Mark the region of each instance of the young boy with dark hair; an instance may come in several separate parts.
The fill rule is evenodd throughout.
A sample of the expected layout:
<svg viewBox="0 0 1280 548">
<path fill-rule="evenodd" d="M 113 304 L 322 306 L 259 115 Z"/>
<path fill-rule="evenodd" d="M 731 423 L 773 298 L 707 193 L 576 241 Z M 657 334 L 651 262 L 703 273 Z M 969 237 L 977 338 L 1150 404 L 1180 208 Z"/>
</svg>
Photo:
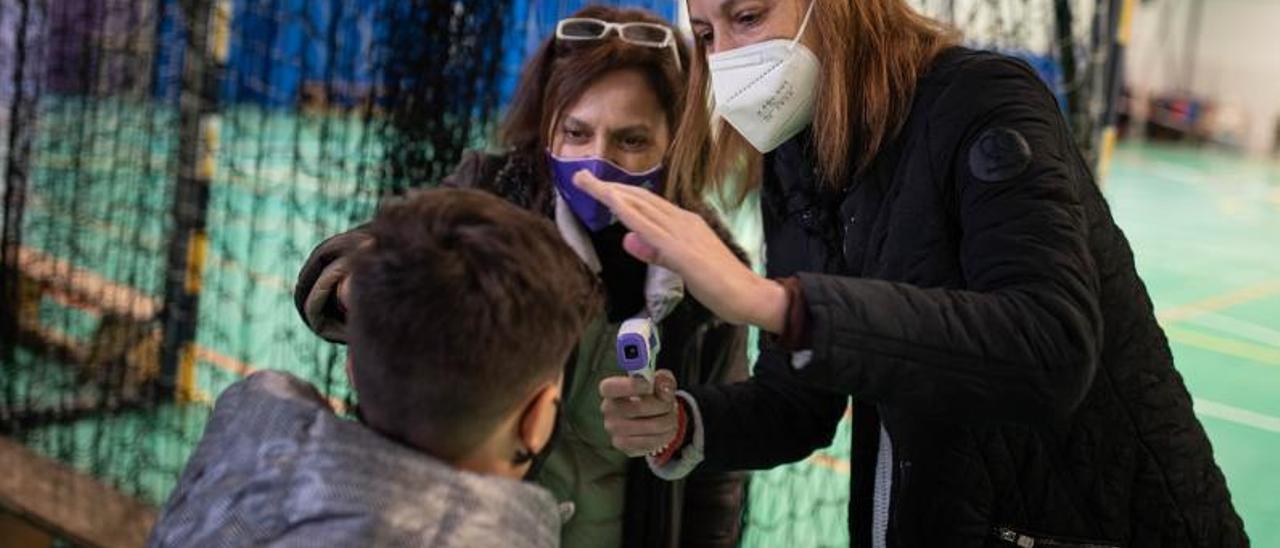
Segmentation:
<svg viewBox="0 0 1280 548">
<path fill-rule="evenodd" d="M 566 357 L 601 303 L 594 279 L 548 221 L 477 190 L 429 190 L 381 210 L 371 225 L 372 240 L 354 259 L 350 279 L 349 372 L 359 403 L 360 423 L 336 418 L 314 386 L 283 372 L 259 372 L 227 389 L 219 399 L 206 431 L 152 535 L 150 546 L 558 546 L 562 517 L 554 498 L 540 487 L 521 481 L 552 439 Z"/>
</svg>

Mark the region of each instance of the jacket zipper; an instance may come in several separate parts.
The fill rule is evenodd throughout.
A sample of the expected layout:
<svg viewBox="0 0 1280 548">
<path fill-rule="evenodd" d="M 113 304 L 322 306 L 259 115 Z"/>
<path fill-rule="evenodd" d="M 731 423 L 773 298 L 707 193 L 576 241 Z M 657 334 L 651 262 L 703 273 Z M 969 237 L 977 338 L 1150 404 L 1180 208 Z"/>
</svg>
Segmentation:
<svg viewBox="0 0 1280 548">
<path fill-rule="evenodd" d="M 1023 548 L 1045 547 L 1052 548 L 1121 548 L 1117 545 L 1091 541 L 1083 541 L 1067 540 L 1044 537 L 1036 537 L 1005 527 L 997 527 L 994 531 L 997 537 L 1004 542 Z"/>
<path fill-rule="evenodd" d="M 882 421 L 879 427 L 879 442 L 877 451 L 874 478 L 874 486 L 872 524 L 872 548 L 883 548 L 888 545 L 889 528 L 891 529 L 894 505 L 892 501 L 895 485 L 893 485 L 894 468 L 892 443 Z"/>
</svg>

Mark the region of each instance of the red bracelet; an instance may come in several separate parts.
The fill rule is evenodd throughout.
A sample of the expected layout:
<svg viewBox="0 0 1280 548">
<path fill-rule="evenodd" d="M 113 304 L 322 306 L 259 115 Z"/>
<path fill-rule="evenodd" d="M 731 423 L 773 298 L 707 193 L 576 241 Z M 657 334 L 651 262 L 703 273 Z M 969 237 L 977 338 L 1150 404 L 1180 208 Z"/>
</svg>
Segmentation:
<svg viewBox="0 0 1280 548">
<path fill-rule="evenodd" d="M 683 444 L 687 428 L 687 416 L 683 404 L 677 401 L 677 430 L 673 439 L 660 451 L 654 457 L 654 465 L 660 467 L 666 465 L 674 456 Z"/>
</svg>

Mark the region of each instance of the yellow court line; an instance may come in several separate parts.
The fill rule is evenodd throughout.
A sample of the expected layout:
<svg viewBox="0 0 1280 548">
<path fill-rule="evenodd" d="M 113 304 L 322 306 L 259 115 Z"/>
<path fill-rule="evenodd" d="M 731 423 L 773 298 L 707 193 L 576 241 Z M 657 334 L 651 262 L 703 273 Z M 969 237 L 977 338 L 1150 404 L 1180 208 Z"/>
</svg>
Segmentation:
<svg viewBox="0 0 1280 548">
<path fill-rule="evenodd" d="M 248 376 L 259 369 L 250 364 L 223 354 L 202 346 L 197 346 L 197 358 L 218 368 L 242 377 Z"/>
<path fill-rule="evenodd" d="M 1280 294 L 1280 279 L 1266 281 L 1226 293 L 1216 295 L 1203 299 L 1157 312 L 1157 320 L 1166 327 L 1174 323 L 1186 320 L 1203 314 L 1228 308 L 1241 304 L 1275 295 Z"/>
<path fill-rule="evenodd" d="M 220 353 L 208 348 L 196 345 L 196 356 L 198 361 L 203 361 L 212 365 L 217 368 L 244 378 L 260 369 L 251 364 Z M 328 403 L 336 413 L 343 414 L 347 411 L 345 402 L 335 397 L 327 397 Z M 203 396 L 203 401 L 211 403 L 212 399 L 208 394 L 198 390 L 199 395 Z"/>
<path fill-rule="evenodd" d="M 851 465 L 849 460 L 822 453 L 815 453 L 807 459 L 815 465 L 846 475 L 850 474 Z"/>
<path fill-rule="evenodd" d="M 814 465 L 831 470 L 838 473 L 846 475 L 850 473 L 850 460 L 825 453 L 819 452 L 815 452 L 806 460 Z M 842 421 L 852 420 L 852 405 L 848 405 L 845 410 Z"/>
<path fill-rule="evenodd" d="M 1196 331 L 1173 327 L 1166 327 L 1165 331 L 1170 340 L 1180 343 L 1213 351 L 1221 354 L 1244 358 L 1259 363 L 1271 365 L 1280 365 L 1280 349 L 1244 341 L 1211 335 Z"/>
</svg>

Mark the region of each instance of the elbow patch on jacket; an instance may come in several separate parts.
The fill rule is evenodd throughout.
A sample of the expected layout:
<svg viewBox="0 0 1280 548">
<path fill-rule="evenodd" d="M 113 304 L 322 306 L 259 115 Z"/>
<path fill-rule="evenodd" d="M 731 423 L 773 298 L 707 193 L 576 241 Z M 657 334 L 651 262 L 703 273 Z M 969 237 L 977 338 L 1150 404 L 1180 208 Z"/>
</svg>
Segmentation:
<svg viewBox="0 0 1280 548">
<path fill-rule="evenodd" d="M 1022 174 L 1031 162 L 1032 152 L 1026 138 L 1015 129 L 1004 127 L 986 129 L 972 144 L 968 154 L 969 166 L 972 174 L 976 179 L 990 183 L 1004 182 Z"/>
</svg>

